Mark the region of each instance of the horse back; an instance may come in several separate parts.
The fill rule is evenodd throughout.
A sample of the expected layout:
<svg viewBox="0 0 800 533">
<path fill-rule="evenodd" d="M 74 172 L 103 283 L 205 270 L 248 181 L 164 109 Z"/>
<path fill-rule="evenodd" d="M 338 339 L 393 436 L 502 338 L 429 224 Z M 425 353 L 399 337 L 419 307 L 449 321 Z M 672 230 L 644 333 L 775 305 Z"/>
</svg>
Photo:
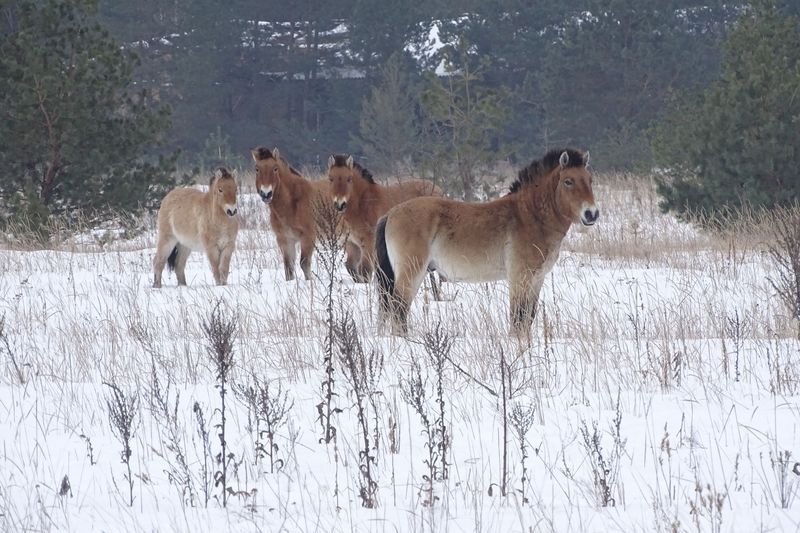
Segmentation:
<svg viewBox="0 0 800 533">
<path fill-rule="evenodd" d="M 171 190 L 163 199 L 160 206 L 158 215 L 159 223 L 162 221 L 170 221 L 170 224 L 185 227 L 193 226 L 197 224 L 197 219 L 201 215 L 206 203 L 206 194 L 200 190 L 190 187 L 182 187 Z"/>
<path fill-rule="evenodd" d="M 387 195 L 389 198 L 391 206 L 404 202 L 413 198 L 428 196 L 443 196 L 443 190 L 428 180 L 412 179 L 393 185 L 386 186 Z"/>
</svg>

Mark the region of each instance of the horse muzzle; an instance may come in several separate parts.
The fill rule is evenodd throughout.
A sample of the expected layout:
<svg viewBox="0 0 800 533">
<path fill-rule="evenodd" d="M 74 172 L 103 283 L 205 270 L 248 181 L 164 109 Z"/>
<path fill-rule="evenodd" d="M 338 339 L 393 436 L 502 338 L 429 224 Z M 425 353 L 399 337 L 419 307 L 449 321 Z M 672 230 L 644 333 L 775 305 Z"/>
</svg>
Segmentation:
<svg viewBox="0 0 800 533">
<path fill-rule="evenodd" d="M 347 207 L 347 201 L 343 201 L 341 202 L 336 202 L 334 203 L 335 207 L 339 213 L 343 213 L 346 211 Z"/>
<path fill-rule="evenodd" d="M 237 208 L 226 208 L 226 214 L 231 217 L 235 216 L 237 214 L 238 210 Z"/>
<path fill-rule="evenodd" d="M 267 191 L 259 190 L 259 194 L 263 202 L 267 204 L 271 202 L 273 198 L 273 191 L 271 190 Z"/>
<path fill-rule="evenodd" d="M 585 226 L 591 226 L 595 224 L 599 217 L 599 210 L 596 206 L 592 205 L 584 208 L 581 214 L 581 223 Z"/>
</svg>

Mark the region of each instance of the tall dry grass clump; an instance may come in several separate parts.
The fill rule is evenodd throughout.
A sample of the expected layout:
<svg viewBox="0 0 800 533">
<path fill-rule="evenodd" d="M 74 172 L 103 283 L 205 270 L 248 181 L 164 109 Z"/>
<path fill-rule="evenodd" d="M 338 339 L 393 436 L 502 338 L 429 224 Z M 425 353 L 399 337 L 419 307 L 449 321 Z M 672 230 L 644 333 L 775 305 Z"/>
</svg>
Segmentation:
<svg viewBox="0 0 800 533">
<path fill-rule="evenodd" d="M 220 410 L 219 437 L 221 452 L 216 457 L 216 461 L 220 466 L 220 470 L 214 473 L 214 485 L 222 485 L 222 506 L 227 507 L 228 485 L 228 466 L 234 459 L 233 455 L 228 453 L 226 398 L 229 390 L 230 374 L 234 366 L 234 356 L 233 347 L 238 325 L 237 317 L 235 315 L 225 316 L 221 307 L 221 302 L 217 302 L 210 315 L 201 325 L 206 338 L 208 355 L 213 365 L 221 402 Z"/>
<path fill-rule="evenodd" d="M 317 239 L 315 245 L 318 261 L 325 275 L 325 292 L 324 297 L 326 333 L 323 350 L 323 364 L 325 375 L 322 385 L 322 401 L 317 405 L 318 417 L 323 433 L 322 440 L 327 444 L 332 442 L 336 435 L 336 428 L 333 424 L 333 416 L 340 410 L 333 406 L 333 402 L 335 395 L 335 367 L 334 348 L 336 336 L 336 320 L 334 310 L 334 294 L 337 282 L 336 272 L 343 259 L 343 251 L 341 243 L 346 239 L 339 214 L 332 202 L 317 199 L 313 205 L 315 222 L 317 227 Z"/>
<path fill-rule="evenodd" d="M 800 321 L 800 204 L 796 202 L 793 206 L 776 208 L 766 215 L 766 226 L 769 230 L 771 238 L 768 244 L 768 250 L 776 268 L 776 274 L 769 278 L 770 283 L 786 306 L 795 320 Z M 798 338 L 800 338 L 800 327 L 798 327 Z"/>
<path fill-rule="evenodd" d="M 122 448 L 120 456 L 122 461 L 126 466 L 127 473 L 125 477 L 129 491 L 128 505 L 132 508 L 134 499 L 133 494 L 134 481 L 132 476 L 131 459 L 133 454 L 131 445 L 135 432 L 134 422 L 138 414 L 138 399 L 133 393 L 126 393 L 114 382 L 104 383 L 112 391 L 106 399 L 109 420 L 112 431 L 117 438 Z"/>
</svg>

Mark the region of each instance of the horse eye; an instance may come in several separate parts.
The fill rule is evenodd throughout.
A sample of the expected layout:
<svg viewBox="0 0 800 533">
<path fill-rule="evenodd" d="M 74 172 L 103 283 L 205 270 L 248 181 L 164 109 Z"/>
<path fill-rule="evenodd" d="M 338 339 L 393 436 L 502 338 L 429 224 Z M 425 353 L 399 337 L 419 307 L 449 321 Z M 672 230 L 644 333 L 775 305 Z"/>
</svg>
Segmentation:
<svg viewBox="0 0 800 533">
<path fill-rule="evenodd" d="M 224 189 L 220 188 L 217 190 L 221 193 L 224 191 L 222 190 Z"/>
<path fill-rule="evenodd" d="M 566 186 L 571 187 L 574 185 L 574 181 L 573 180 L 568 178 L 564 182 Z"/>
<path fill-rule="evenodd" d="M 350 176 L 349 175 L 347 179 L 348 183 L 352 181 L 352 177 Z"/>
</svg>

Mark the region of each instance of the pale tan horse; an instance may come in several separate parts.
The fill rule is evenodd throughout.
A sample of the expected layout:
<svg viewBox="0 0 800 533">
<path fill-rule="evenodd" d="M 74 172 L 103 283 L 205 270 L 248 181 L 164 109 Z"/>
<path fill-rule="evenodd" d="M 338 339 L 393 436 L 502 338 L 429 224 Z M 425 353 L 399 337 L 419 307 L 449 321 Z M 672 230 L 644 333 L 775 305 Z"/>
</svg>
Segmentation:
<svg viewBox="0 0 800 533">
<path fill-rule="evenodd" d="M 305 179 L 282 158 L 277 148 L 271 150 L 263 146 L 250 150 L 256 166 L 256 189 L 263 201 L 270 209 L 270 223 L 283 257 L 285 279 L 289 281 L 295 278 L 296 247 L 300 244 L 300 266 L 307 280 L 311 279 L 311 263 L 316 240 L 317 228 L 314 213 L 314 205 L 327 201 L 328 189 L 328 180 L 322 180 L 313 182 Z"/>
<path fill-rule="evenodd" d="M 218 168 L 210 181 L 208 190 L 204 192 L 190 187 L 177 188 L 169 192 L 162 201 L 158 213 L 158 241 L 154 262 L 154 288 L 161 287 L 163 269 L 166 262 L 175 271 L 179 285 L 186 285 L 185 268 L 188 257 L 192 251 L 206 251 L 216 285 L 223 285 L 227 283 L 231 258 L 235 248 L 239 224 L 235 216 L 237 212 L 237 185 L 233 176 L 224 168 Z"/>
<path fill-rule="evenodd" d="M 341 213 L 345 231 L 348 237 L 346 249 L 346 268 L 356 282 L 368 282 L 372 277 L 375 261 L 375 233 L 378 220 L 392 207 L 409 199 L 424 196 L 442 196 L 442 190 L 432 182 L 425 180 L 413 179 L 390 185 L 382 185 L 377 183 L 370 172 L 347 155 L 331 155 L 328 162 L 328 173 L 330 184 L 330 194 L 336 208 Z"/>
<path fill-rule="evenodd" d="M 506 196 L 484 203 L 468 203 L 441 198 L 421 198 L 410 200 L 390 210 L 378 224 L 376 249 L 381 310 L 391 319 L 393 334 L 406 334 L 409 308 L 428 268 L 435 268 L 451 281 L 484 282 L 505 279 L 509 281 L 511 327 L 516 336 L 527 337 L 536 311 L 540 291 L 546 275 L 556 262 L 562 241 L 571 225 L 579 221 L 586 226 L 594 225 L 599 216 L 592 189 L 592 177 L 587 167 L 590 154 L 571 149 L 551 151 L 522 170 Z"/>
</svg>

